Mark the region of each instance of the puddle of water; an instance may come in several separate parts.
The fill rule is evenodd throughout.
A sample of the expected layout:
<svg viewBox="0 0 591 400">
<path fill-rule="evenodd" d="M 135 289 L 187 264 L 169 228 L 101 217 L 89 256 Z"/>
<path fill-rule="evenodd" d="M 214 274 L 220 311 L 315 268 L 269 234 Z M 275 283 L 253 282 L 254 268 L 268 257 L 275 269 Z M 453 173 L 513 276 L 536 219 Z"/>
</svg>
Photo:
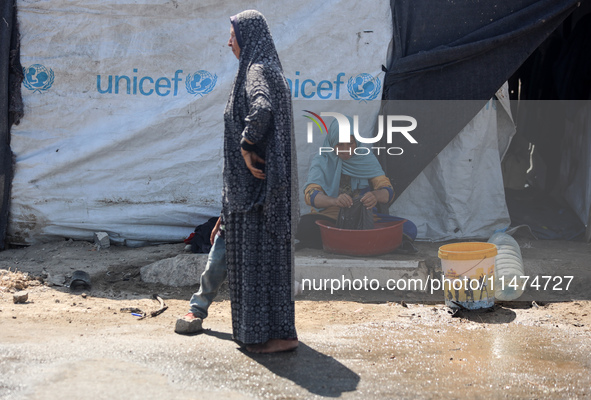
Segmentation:
<svg viewBox="0 0 591 400">
<path fill-rule="evenodd" d="M 457 396 L 461 388 L 462 397 L 496 398 L 508 396 L 512 398 L 583 396 L 591 394 L 591 343 L 588 338 L 562 334 L 543 328 L 536 329 L 517 325 L 502 325 L 480 324 L 464 322 L 443 328 L 437 327 L 395 323 L 376 325 L 369 324 L 352 328 L 347 335 L 355 338 L 355 349 L 347 350 L 347 357 L 360 364 L 374 366 L 364 372 L 375 382 L 383 382 L 380 390 L 395 391 L 403 397 L 432 397 L 446 392 Z M 359 389 L 363 391 L 364 373 L 360 373 L 361 384 Z M 348 340 L 344 337 L 338 347 L 342 349 Z"/>
</svg>

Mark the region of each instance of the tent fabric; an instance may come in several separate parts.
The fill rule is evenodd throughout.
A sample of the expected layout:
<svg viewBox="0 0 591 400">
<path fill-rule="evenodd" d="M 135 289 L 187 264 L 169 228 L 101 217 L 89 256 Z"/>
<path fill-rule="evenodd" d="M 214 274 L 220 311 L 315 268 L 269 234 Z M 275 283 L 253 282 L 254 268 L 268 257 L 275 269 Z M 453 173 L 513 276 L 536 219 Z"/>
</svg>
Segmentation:
<svg viewBox="0 0 591 400">
<path fill-rule="evenodd" d="M 151 0 L 138 5 L 127 1 L 7 0 L 0 9 L 6 23 L 1 24 L 0 80 L 4 81 L 6 54 L 17 55 L 16 15 L 12 7 L 17 3 L 23 65 L 28 73 L 21 86 L 26 114 L 8 136 L 9 127 L 24 112 L 14 100 L 6 118 L 6 98 L 14 99 L 20 91 L 0 95 L 0 143 L 12 143 L 16 164 L 11 194 L 9 190 L 13 155 L 7 145 L 1 151 L 5 211 L 11 199 L 8 236 L 12 243 L 26 244 L 66 237 L 87 240 L 97 231 L 107 231 L 115 243 L 132 245 L 182 240 L 199 224 L 220 210 L 222 112 L 237 65 L 226 45 L 230 16 L 246 7 L 239 1 L 164 2 Z M 491 137 L 480 138 L 488 148 L 487 155 L 503 152 L 509 139 L 501 125 L 506 120 L 497 115 L 497 136 L 493 129 L 495 118 L 482 111 L 500 86 L 576 6 L 577 0 L 457 0 L 451 3 L 422 0 L 368 0 L 361 8 L 356 0 L 296 1 L 286 4 L 263 0 L 256 7 L 267 16 L 292 90 L 300 182 L 305 182 L 310 161 L 323 141 L 320 134 L 307 144 L 305 110 L 360 114 L 360 126 L 369 126 L 377 115 L 412 115 L 420 124 L 413 132 L 419 143 L 410 145 L 403 137 L 380 141 L 376 146 L 404 148 L 404 156 L 377 155 L 398 196 L 393 207 L 401 208 L 407 186 L 416 200 L 435 193 L 408 187 L 423 170 L 434 180 L 438 174 L 425 168 L 431 163 L 450 163 L 443 157 L 453 148 L 472 147 L 464 127 L 485 126 Z M 475 225 L 492 227 L 506 223 L 501 199 L 494 207 L 500 212 L 498 221 L 477 220 L 451 224 L 456 238 L 481 234 Z M 444 237 L 440 222 L 423 225 L 423 237 Z M 354 91 L 355 81 L 375 83 L 370 94 Z M 20 87 L 18 57 L 14 56 L 11 80 Z M 380 111 L 380 97 L 387 100 Z"/>
<path fill-rule="evenodd" d="M 21 61 L 26 72 L 22 88 L 26 114 L 19 125 L 12 128 L 12 148 L 16 157 L 16 171 L 13 182 L 8 236 L 12 243 L 27 244 L 64 238 L 91 240 L 95 231 L 107 231 L 113 243 L 134 246 L 151 243 L 182 241 L 195 227 L 221 211 L 223 111 L 239 63 L 226 45 L 230 34 L 230 17 L 246 7 L 241 1 L 145 1 L 140 5 L 124 0 L 33 1 L 17 0 L 21 35 Z M 382 65 L 386 63 L 391 34 L 390 4 L 382 0 L 368 0 L 361 10 L 355 0 L 296 1 L 285 3 L 263 0 L 255 5 L 267 18 L 292 91 L 298 151 L 313 152 L 306 140 L 306 121 L 302 109 L 320 112 L 331 108 L 328 104 L 358 102 L 351 87 L 368 76 L 380 82 L 379 88 L 360 99 L 377 114 L 381 97 Z M 301 177 L 309 168 L 305 155 L 297 169 Z"/>
<path fill-rule="evenodd" d="M 506 0 L 502 1 L 466 0 L 439 3 L 427 0 L 392 0 L 394 50 L 385 81 L 385 99 L 456 100 L 488 100 L 542 42 L 577 6 L 578 0 Z"/>
<path fill-rule="evenodd" d="M 384 99 L 392 100 L 478 100 L 459 108 L 447 110 L 440 118 L 433 118 L 439 123 L 424 129 L 436 132 L 437 138 L 408 151 L 405 159 L 388 157 L 379 158 L 387 175 L 392 181 L 398 194 L 402 193 L 415 178 L 479 111 L 482 107 L 540 44 L 577 6 L 578 0 L 505 0 L 499 1 L 475 0 L 460 0 L 452 2 L 435 2 L 427 0 L 391 0 L 393 24 L 393 50 L 385 78 Z"/>
<path fill-rule="evenodd" d="M 479 112 L 426 168 L 418 176 L 391 207 L 390 214 L 399 215 L 412 221 L 417 225 L 417 240 L 442 241 L 456 239 L 481 239 L 490 237 L 496 230 L 507 228 L 511 222 L 506 202 L 501 167 L 501 161 L 516 130 L 511 115 L 508 91 L 508 85 L 504 85 L 497 93 L 495 98 L 487 103 Z"/>
<path fill-rule="evenodd" d="M 561 28 L 557 30 L 531 55 L 512 79 L 519 79 L 520 97 L 518 117 L 519 135 L 533 145 L 532 167 L 528 173 L 529 185 L 554 196 L 564 206 L 568 204 L 579 220 L 571 222 L 573 234 L 559 228 L 570 220 L 565 213 L 561 213 L 560 224 L 537 217 L 545 229 L 556 229 L 555 235 L 567 239 L 577 235 L 583 225 L 591 225 L 589 215 L 591 207 L 590 139 L 589 101 L 591 97 L 591 2 L 584 2 L 565 22 Z M 513 152 L 529 159 L 528 149 L 513 148 Z M 544 233 L 540 237 L 549 236 Z"/>
<path fill-rule="evenodd" d="M 563 194 L 564 198 L 583 224 L 591 225 L 591 104 L 587 102 L 577 102 L 577 106 L 570 109 L 572 123 L 567 123 L 561 147 L 562 151 L 560 170 L 559 189 Z"/>
<path fill-rule="evenodd" d="M 591 100 L 591 14 L 587 14 L 577 22 L 573 30 L 570 34 L 553 69 L 554 78 L 558 94 L 558 98 L 568 100 Z"/>
<path fill-rule="evenodd" d="M 583 167 L 585 163 L 573 162 L 574 158 L 580 160 L 580 156 L 572 157 L 581 150 L 576 147 L 571 150 L 563 148 L 578 142 L 572 138 L 578 129 L 582 133 L 588 128 L 582 120 L 571 111 L 578 109 L 585 100 L 591 100 L 591 13 L 591 3 L 587 2 L 585 7 L 580 7 L 566 20 L 563 28 L 556 31 L 536 50 L 520 68 L 513 78 L 519 78 L 520 90 L 520 103 L 527 103 L 519 108 L 518 119 L 519 133 L 535 146 L 533 169 L 529 174 L 536 179 L 531 183 L 544 190 L 565 195 L 564 186 L 579 165 Z M 531 100 L 541 100 L 548 105 L 540 108 L 539 103 Z M 560 172 L 563 167 L 568 166 L 569 172 Z M 584 16 L 573 24 L 578 15 Z M 568 100 L 555 103 L 549 100 Z M 529 108 L 528 103 L 535 105 Z M 553 134 L 547 134 L 550 129 Z M 581 219 L 586 223 L 587 219 Z"/>
<path fill-rule="evenodd" d="M 10 146 L 10 128 L 13 123 L 17 123 L 22 116 L 23 108 L 20 87 L 22 80 L 22 72 L 20 68 L 20 63 L 18 26 L 14 1 L 3 1 L 0 7 L 0 15 L 2 23 L 0 25 L 0 250 L 4 250 L 9 217 L 9 210 L 11 187 L 13 172 L 13 158 Z"/>
</svg>

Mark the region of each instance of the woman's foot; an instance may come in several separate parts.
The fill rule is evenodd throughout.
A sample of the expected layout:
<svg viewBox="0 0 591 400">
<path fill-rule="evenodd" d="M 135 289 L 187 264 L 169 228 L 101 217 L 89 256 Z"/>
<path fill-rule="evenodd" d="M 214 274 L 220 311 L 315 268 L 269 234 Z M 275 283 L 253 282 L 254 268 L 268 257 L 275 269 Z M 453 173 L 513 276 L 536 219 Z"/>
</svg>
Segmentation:
<svg viewBox="0 0 591 400">
<path fill-rule="evenodd" d="M 261 344 L 255 344 L 246 346 L 246 350 L 253 353 L 264 354 L 280 352 L 293 351 L 298 347 L 299 343 L 298 339 L 271 339 L 266 342 Z"/>
<path fill-rule="evenodd" d="M 196 317 L 193 313 L 189 313 L 181 318 L 177 319 L 175 327 L 175 332 L 181 334 L 192 334 L 198 332 L 202 330 L 202 318 Z"/>
</svg>

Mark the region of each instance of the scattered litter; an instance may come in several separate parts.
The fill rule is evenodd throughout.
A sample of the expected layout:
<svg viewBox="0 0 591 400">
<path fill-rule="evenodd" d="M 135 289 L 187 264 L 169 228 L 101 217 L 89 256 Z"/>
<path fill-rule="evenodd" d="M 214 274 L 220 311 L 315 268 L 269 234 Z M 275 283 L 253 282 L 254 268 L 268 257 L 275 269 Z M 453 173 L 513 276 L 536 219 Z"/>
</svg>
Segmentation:
<svg viewBox="0 0 591 400">
<path fill-rule="evenodd" d="M 94 242 L 98 247 L 99 251 L 102 248 L 109 248 L 110 246 L 110 240 L 109 235 L 105 232 L 96 232 L 94 235 Z"/>
<path fill-rule="evenodd" d="M 137 313 L 144 314 L 142 310 L 138 308 L 134 307 L 126 307 L 120 309 L 120 312 L 124 312 Z"/>
<path fill-rule="evenodd" d="M 450 302 L 452 303 L 457 306 L 457 307 L 463 311 L 468 311 L 471 310 L 463 306 L 460 302 L 452 301 Z"/>
<path fill-rule="evenodd" d="M 64 286 L 64 285 L 66 281 L 66 276 L 61 274 L 53 274 L 49 273 L 46 279 L 46 282 L 51 286 Z"/>
<path fill-rule="evenodd" d="M 77 270 L 73 272 L 71 280 L 69 286 L 71 291 L 79 290 L 84 289 L 90 289 L 91 285 L 91 279 L 89 275 L 86 271 Z"/>
<path fill-rule="evenodd" d="M 161 297 L 157 294 L 152 294 L 152 298 L 156 300 L 160 303 L 160 308 L 156 310 L 148 312 L 147 313 L 138 308 L 134 307 L 128 307 L 119 309 L 122 312 L 130 312 L 132 315 L 137 316 L 141 319 L 148 317 L 155 317 L 159 315 L 165 311 L 168 307 L 164 302 Z"/>
<path fill-rule="evenodd" d="M 13 302 L 16 304 L 22 304 L 28 301 L 28 292 L 26 291 L 19 291 L 13 294 Z"/>
<path fill-rule="evenodd" d="M 13 292 L 14 290 L 21 291 L 26 289 L 31 286 L 38 286 L 42 284 L 43 278 L 39 277 L 35 277 L 27 273 L 20 272 L 16 270 L 13 271 L 10 269 L 6 270 L 0 270 L 0 292 L 4 292 L 8 291 Z"/>
<path fill-rule="evenodd" d="M 448 311 L 452 318 L 462 318 L 465 316 L 461 309 L 459 308 L 449 308 Z"/>
</svg>

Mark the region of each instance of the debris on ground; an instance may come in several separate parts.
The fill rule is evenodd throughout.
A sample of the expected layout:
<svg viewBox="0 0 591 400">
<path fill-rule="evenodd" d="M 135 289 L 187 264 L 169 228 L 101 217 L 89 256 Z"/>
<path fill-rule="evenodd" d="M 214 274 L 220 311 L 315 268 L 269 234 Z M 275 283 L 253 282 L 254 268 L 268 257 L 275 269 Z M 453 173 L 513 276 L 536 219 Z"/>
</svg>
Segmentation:
<svg viewBox="0 0 591 400">
<path fill-rule="evenodd" d="M 32 277 L 29 273 L 25 272 L 14 271 L 10 270 L 0 270 L 0 292 L 10 292 L 21 291 L 33 286 L 38 286 L 43 283 L 43 279 L 38 277 Z"/>
<path fill-rule="evenodd" d="M 94 234 L 94 242 L 99 248 L 99 249 L 103 248 L 106 249 L 110 247 L 110 239 L 108 233 L 104 232 L 97 232 L 95 233 Z"/>
<path fill-rule="evenodd" d="M 27 291 L 19 291 L 13 294 L 13 302 L 16 304 L 22 304 L 27 302 L 28 298 L 29 295 Z"/>
<path fill-rule="evenodd" d="M 148 317 L 155 317 L 159 315 L 168 309 L 168 306 L 164 302 L 162 298 L 157 294 L 153 294 L 152 297 L 159 302 L 160 308 L 156 310 L 147 312 L 135 307 L 129 307 L 121 308 L 119 312 L 128 312 L 135 316 L 139 316 L 141 320 L 142 319 Z"/>
<path fill-rule="evenodd" d="M 69 287 L 71 291 L 83 290 L 84 289 L 91 289 L 91 280 L 90 275 L 85 271 L 81 270 L 77 270 L 73 272 Z"/>
</svg>

